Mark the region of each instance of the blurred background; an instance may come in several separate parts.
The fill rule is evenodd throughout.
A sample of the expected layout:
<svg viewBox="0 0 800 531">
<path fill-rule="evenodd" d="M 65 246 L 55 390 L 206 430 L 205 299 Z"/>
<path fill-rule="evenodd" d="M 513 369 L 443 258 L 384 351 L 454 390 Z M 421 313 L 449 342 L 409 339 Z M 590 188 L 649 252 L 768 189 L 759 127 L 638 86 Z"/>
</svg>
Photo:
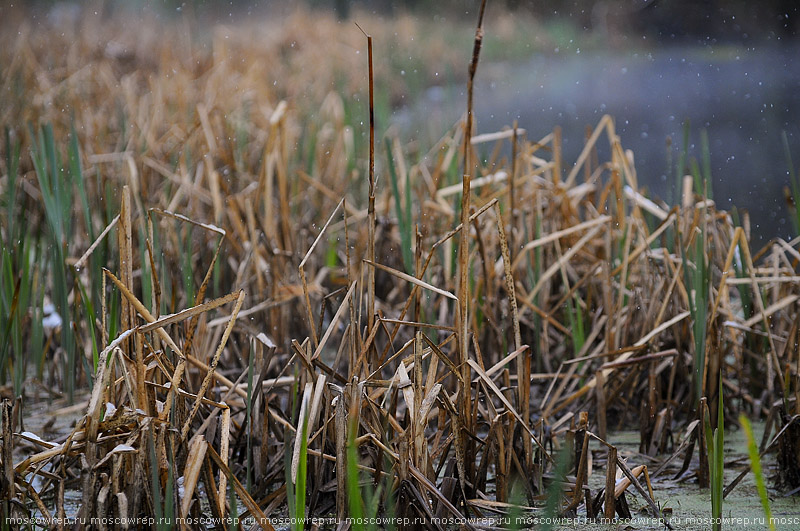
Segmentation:
<svg viewBox="0 0 800 531">
<path fill-rule="evenodd" d="M 517 120 L 531 139 L 542 137 L 559 124 L 563 129 L 565 160 L 575 160 L 582 147 L 588 126 L 594 126 L 605 113 L 613 116 L 624 147 L 633 150 L 640 186 L 669 203 L 677 202 L 678 160 L 681 150 L 711 170 L 713 199 L 725 209 L 735 205 L 749 210 L 755 242 L 797 234 L 797 223 L 787 207 L 786 189 L 792 187 L 791 153 L 800 161 L 800 45 L 798 39 L 800 3 L 795 0 L 728 1 L 651 0 L 541 1 L 488 1 L 482 54 L 476 80 L 475 107 L 479 133 L 500 130 Z M 74 25 L 89 14 L 105 17 L 124 11 L 134 22 L 155 19 L 200 41 L 211 26 L 245 24 L 281 35 L 287 56 L 297 53 L 319 24 L 336 25 L 343 42 L 358 43 L 357 21 L 375 36 L 378 134 L 396 134 L 409 146 L 419 145 L 421 154 L 462 116 L 465 106 L 464 84 L 479 3 L 450 0 L 371 1 L 361 0 L 307 0 L 300 2 L 241 0 L 171 1 L 28 2 L 23 11 L 16 2 L 4 2 L 0 8 L 7 20 L 24 19 L 35 29 L 39 24 L 54 27 Z M 349 113 L 358 134 L 364 132 L 365 71 L 357 44 L 343 51 L 360 67 L 333 75 L 331 84 L 344 89 L 343 98 L 357 104 Z M 306 29 L 286 34 L 281 23 L 301 18 Z M 308 89 L 309 108 L 318 107 L 323 95 Z M 335 49 L 316 49 L 317 60 L 322 64 Z"/>
</svg>

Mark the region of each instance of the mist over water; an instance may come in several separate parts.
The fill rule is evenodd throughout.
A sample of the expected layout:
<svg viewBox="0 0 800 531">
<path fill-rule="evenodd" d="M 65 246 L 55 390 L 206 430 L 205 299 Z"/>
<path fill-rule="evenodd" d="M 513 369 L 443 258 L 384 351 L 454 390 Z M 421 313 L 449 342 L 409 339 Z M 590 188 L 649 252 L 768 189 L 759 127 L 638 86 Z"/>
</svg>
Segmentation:
<svg viewBox="0 0 800 531">
<path fill-rule="evenodd" d="M 756 243 L 777 236 L 789 238 L 792 230 L 783 190 L 789 183 L 788 165 L 781 135 L 785 130 L 796 164 L 800 159 L 800 46 L 796 43 L 782 46 L 679 46 L 640 51 L 576 51 L 538 54 L 519 64 L 480 64 L 477 74 L 475 103 L 478 132 L 490 132 L 511 125 L 516 118 L 532 140 L 543 137 L 557 125 L 562 126 L 565 163 L 575 162 L 584 144 L 586 125 L 594 127 L 605 113 L 613 117 L 624 148 L 633 150 L 639 185 L 658 197 L 672 204 L 676 199 L 676 165 L 683 140 L 685 119 L 691 123 L 689 154 L 702 163 L 701 130 L 705 128 L 709 141 L 714 200 L 725 210 L 735 205 L 750 212 L 753 237 Z M 462 88 L 432 89 L 410 114 L 418 118 L 437 119 L 448 126 L 464 112 Z M 602 155 L 608 144 L 603 136 L 598 144 Z M 671 136 L 671 169 L 666 139 Z"/>
</svg>

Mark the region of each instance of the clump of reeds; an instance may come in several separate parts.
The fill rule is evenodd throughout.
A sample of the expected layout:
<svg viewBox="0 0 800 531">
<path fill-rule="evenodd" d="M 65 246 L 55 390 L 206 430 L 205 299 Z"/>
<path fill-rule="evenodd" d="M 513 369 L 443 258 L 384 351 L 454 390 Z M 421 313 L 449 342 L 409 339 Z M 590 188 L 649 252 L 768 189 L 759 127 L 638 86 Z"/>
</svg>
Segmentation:
<svg viewBox="0 0 800 531">
<path fill-rule="evenodd" d="M 374 147 L 377 124 L 374 105 L 359 107 L 282 59 L 298 46 L 312 56 L 328 48 L 294 26 L 262 41 L 245 41 L 225 26 L 212 30 L 208 50 L 146 26 L 137 45 L 97 47 L 105 30 L 89 21 L 64 56 L 23 30 L 12 45 L 21 52 L 8 70 L 32 103 L 1 109 L 4 118 L 38 125 L 9 131 L 3 153 L 2 360 L 1 371 L 14 376 L 14 395 L 23 393 L 25 377 L 45 378 L 56 392 L 88 405 L 71 432 L 51 441 L 19 430 L 9 403 L 4 404 L 2 450 L 4 515 L 27 510 L 48 518 L 63 515 L 65 489 L 81 490 L 80 517 L 253 516 L 265 527 L 288 506 L 295 518 L 332 514 L 456 518 L 505 514 L 517 484 L 529 508 L 547 507 L 553 514 L 630 515 L 625 493 L 633 490 L 660 516 L 650 479 L 681 454 L 688 469 L 695 443 L 700 445 L 702 483 L 705 453 L 697 405 L 716 388 L 726 389 L 725 406 L 768 415 L 774 399 L 786 412 L 797 409 L 796 326 L 798 241 L 776 240 L 752 255 L 745 232 L 688 177 L 680 204 L 671 207 L 644 196 L 634 166 L 608 115 L 592 129 L 575 164 L 562 161 L 560 129 L 533 140 L 519 127 L 478 135 L 471 111 L 413 164 L 397 138 L 385 138 L 386 159 Z M 654 456 L 672 452 L 651 476 L 645 464 L 626 464 L 611 440 L 612 429 L 639 425 L 642 453 Z M 592 450 L 605 453 L 606 481 L 598 493 L 588 488 Z M 362 56 L 357 64 L 373 97 L 380 75 Z M 483 36 L 479 22 L 467 80 L 475 77 Z M 43 330 L 44 300 L 51 301 L 61 325 Z M 370 114 L 369 143 L 354 134 L 354 124 Z M 278 90 L 264 83 L 268 72 L 286 77 Z M 599 143 L 608 143 L 609 160 L 598 159 Z M 668 448 L 678 430 L 686 434 L 678 448 Z M 307 100 L 297 89 L 306 82 L 311 89 Z"/>
</svg>

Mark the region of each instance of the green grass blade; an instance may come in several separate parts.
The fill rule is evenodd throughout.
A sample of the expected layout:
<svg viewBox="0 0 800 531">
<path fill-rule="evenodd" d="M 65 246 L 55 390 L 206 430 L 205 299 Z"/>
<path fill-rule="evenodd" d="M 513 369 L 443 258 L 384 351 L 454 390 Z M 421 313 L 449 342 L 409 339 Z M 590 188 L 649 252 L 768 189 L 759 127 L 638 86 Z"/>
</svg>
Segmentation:
<svg viewBox="0 0 800 531">
<path fill-rule="evenodd" d="M 721 530 L 721 523 L 718 523 L 722 516 L 724 484 L 724 407 L 722 383 L 722 373 L 719 377 L 719 390 L 717 426 L 712 432 L 709 410 L 707 404 L 703 403 L 703 421 L 708 457 L 708 465 L 710 481 L 712 516 L 716 521 L 713 525 L 714 530 Z"/>
<path fill-rule="evenodd" d="M 547 487 L 546 503 L 542 517 L 543 524 L 538 528 L 543 531 L 549 531 L 555 528 L 554 520 L 558 518 L 562 495 L 562 487 L 560 483 L 565 477 L 568 471 L 570 460 L 570 454 L 566 444 L 558 453 L 555 460 L 555 469 L 552 483 Z"/>
<path fill-rule="evenodd" d="M 398 227 L 401 237 L 402 253 L 405 269 L 408 274 L 414 275 L 413 266 L 414 262 L 411 244 L 411 229 L 410 208 L 408 184 L 408 176 L 406 176 L 406 210 L 404 211 L 401 206 L 401 198 L 399 190 L 399 181 L 391 149 L 391 141 L 386 137 L 385 144 L 387 155 L 389 171 L 398 222 Z"/>
<path fill-rule="evenodd" d="M 238 528 L 237 524 L 238 520 L 238 506 L 236 494 L 233 486 L 234 484 L 234 479 L 232 473 L 231 473 L 228 478 L 229 508 L 230 506 L 230 521 L 228 529 L 231 531 L 236 531 Z"/>
<path fill-rule="evenodd" d="M 151 473 L 151 484 L 155 517 L 157 521 L 163 521 L 163 494 L 160 486 L 160 482 L 158 470 L 158 462 L 155 450 L 155 443 L 153 434 L 150 432 L 147 437 L 148 441 Z"/>
<path fill-rule="evenodd" d="M 364 527 L 363 522 L 364 510 L 361 492 L 359 484 L 358 455 L 355 439 L 357 434 L 357 424 L 351 422 L 348 432 L 347 451 L 347 482 L 348 499 L 350 512 L 349 516 L 353 519 L 352 528 L 353 531 L 363 531 Z"/>
<path fill-rule="evenodd" d="M 702 196 L 704 193 L 703 179 L 702 178 L 700 167 L 696 159 L 697 158 L 692 157 L 690 161 L 691 174 L 693 178 L 695 193 Z"/>
<path fill-rule="evenodd" d="M 43 274 L 37 267 L 34 274 L 35 281 L 34 286 L 34 298 L 32 310 L 31 337 L 30 348 L 34 356 L 37 378 L 42 379 L 44 352 L 43 346 L 44 342 L 43 312 L 45 291 Z M 40 248 L 37 244 L 34 256 L 34 263 L 40 264 Z"/>
<path fill-rule="evenodd" d="M 715 443 L 714 447 L 715 465 L 715 482 L 712 487 L 717 499 L 717 504 L 715 512 L 715 517 L 722 518 L 723 493 L 724 485 L 724 408 L 723 389 L 722 374 L 720 370 L 719 378 L 718 401 L 718 413 L 717 426 L 715 432 Z"/>
<path fill-rule="evenodd" d="M 302 429 L 300 441 L 300 447 L 299 458 L 295 488 L 295 517 L 297 522 L 305 522 L 306 502 L 307 464 L 307 446 L 308 418 L 307 413 L 302 420 Z M 305 524 L 299 523 L 299 529 L 303 529 Z"/>
<path fill-rule="evenodd" d="M 690 289 L 689 309 L 692 320 L 692 327 L 695 350 L 694 365 L 694 378 L 695 404 L 699 404 L 699 400 L 703 395 L 703 372 L 705 364 L 705 341 L 706 337 L 709 287 L 708 267 L 706 263 L 705 248 L 705 231 L 696 238 L 691 258 L 695 268 L 689 267 L 687 252 L 682 253 L 682 259 L 685 279 L 685 283 Z"/>
<path fill-rule="evenodd" d="M 150 261 L 146 245 L 147 234 L 144 228 L 140 226 L 138 231 L 139 235 L 139 254 L 141 257 L 141 262 L 142 273 L 140 279 L 142 298 L 143 303 L 147 306 L 151 306 L 153 298 L 153 291 Z M 156 310 L 154 307 L 149 310 L 155 314 Z"/>
<path fill-rule="evenodd" d="M 187 304 L 192 304 L 195 298 L 195 291 L 193 273 L 192 248 L 191 227 L 186 227 L 186 232 L 182 244 L 181 254 L 183 286 Z"/>
<path fill-rule="evenodd" d="M 76 276 L 76 282 L 79 288 L 81 294 L 81 298 L 89 321 L 89 327 L 92 344 L 92 358 L 93 362 L 92 369 L 92 374 L 96 373 L 99 360 L 99 353 L 98 344 L 95 331 L 95 323 L 97 322 L 93 304 L 91 300 L 88 296 L 85 288 L 79 277 Z"/>
<path fill-rule="evenodd" d="M 67 244 L 71 233 L 72 184 L 68 172 L 62 171 L 56 147 L 52 124 L 45 124 L 39 131 L 39 135 L 30 134 L 34 138 L 39 138 L 32 146 L 31 155 L 39 184 L 45 209 L 45 215 L 51 230 L 51 254 L 53 277 L 53 301 L 64 323 L 61 329 L 61 344 L 66 353 L 63 370 L 65 377 L 64 387 L 69 401 L 73 400 L 76 376 L 76 347 L 68 298 L 71 290 L 67 280 L 67 269 L 65 265 L 65 257 L 68 252 Z"/>
<path fill-rule="evenodd" d="M 284 462 L 285 478 L 288 512 L 289 515 L 295 515 L 296 499 L 295 489 L 289 488 L 292 484 L 291 472 L 292 454 L 292 445 L 287 443 L 284 446 Z M 287 427 L 284 431 L 284 441 L 291 441 L 292 437 L 291 433 Z"/>
<path fill-rule="evenodd" d="M 707 190 L 704 190 L 708 199 L 713 199 L 713 184 L 711 168 L 710 148 L 709 143 L 708 133 L 706 129 L 701 129 L 701 145 L 702 167 L 702 177 L 704 182 L 707 183 Z"/>
<path fill-rule="evenodd" d="M 504 528 L 512 531 L 516 531 L 522 529 L 521 520 L 522 522 L 523 512 L 521 506 L 525 504 L 524 487 L 521 486 L 519 479 L 513 483 L 509 500 L 512 506 L 508 514 L 507 524 Z"/>
<path fill-rule="evenodd" d="M 8 313 L 8 321 L 3 331 L 2 339 L 2 343 L 0 343 L 0 370 L 4 376 L 6 372 L 7 351 L 9 344 L 8 338 L 12 329 L 12 325 L 15 320 L 18 302 L 19 291 L 21 282 L 21 278 L 18 278 L 14 290 Z M 1 379 L 5 382 L 5 376 Z"/>
<path fill-rule="evenodd" d="M 255 342 L 252 340 L 250 353 L 248 361 L 248 365 L 246 411 L 246 422 L 247 426 L 246 441 L 246 457 L 247 461 L 246 482 L 246 487 L 249 493 L 252 489 L 252 435 L 253 431 L 252 420 L 252 403 L 253 399 L 252 395 L 255 351 Z"/>
<path fill-rule="evenodd" d="M 72 123 L 68 153 L 70 172 L 72 179 L 77 185 L 78 190 L 85 222 L 90 241 L 94 241 L 95 237 L 85 185 L 84 175 L 80 159 L 80 151 L 78 143 L 78 136 L 73 123 Z"/>
<path fill-rule="evenodd" d="M 167 481 L 165 486 L 164 505 L 164 527 L 167 529 L 172 529 L 176 521 L 175 516 L 175 480 L 172 466 L 174 459 L 168 459 L 168 468 Z"/>
<path fill-rule="evenodd" d="M 583 347 L 585 341 L 584 322 L 578 296 L 574 295 L 572 298 L 568 298 L 566 304 L 568 317 L 570 324 L 570 328 L 573 332 L 571 339 L 574 348 L 574 352 L 577 357 Z"/>
<path fill-rule="evenodd" d="M 772 517 L 768 495 L 761 465 L 760 457 L 758 449 L 749 420 L 742 414 L 739 418 L 740 423 L 747 437 L 748 451 L 751 464 L 751 469 L 755 477 L 756 486 L 766 519 L 770 530 L 775 531 L 775 526 Z"/>
<path fill-rule="evenodd" d="M 5 143 L 6 165 L 8 176 L 8 180 L 6 186 L 6 197 L 5 206 L 6 210 L 7 236 L 8 240 L 5 243 L 8 249 L 13 249 L 14 242 L 19 241 L 24 235 L 25 231 L 21 229 L 19 235 L 16 234 L 16 219 L 15 212 L 18 174 L 20 155 L 20 141 L 16 137 L 12 143 L 10 130 L 6 127 L 5 132 Z"/>
<path fill-rule="evenodd" d="M 782 143 L 788 171 L 789 175 L 789 179 L 793 204 L 793 213 L 792 222 L 795 233 L 796 234 L 800 233 L 800 183 L 797 178 L 794 167 L 787 135 L 785 129 L 782 133 Z"/>
</svg>

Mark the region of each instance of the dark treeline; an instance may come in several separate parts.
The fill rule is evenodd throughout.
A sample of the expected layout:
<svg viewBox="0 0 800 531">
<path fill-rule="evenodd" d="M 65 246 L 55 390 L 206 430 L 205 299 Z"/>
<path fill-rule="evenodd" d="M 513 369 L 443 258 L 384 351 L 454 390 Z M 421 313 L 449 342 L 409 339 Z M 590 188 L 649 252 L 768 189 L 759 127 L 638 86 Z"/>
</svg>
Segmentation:
<svg viewBox="0 0 800 531">
<path fill-rule="evenodd" d="M 694 0 L 550 0 L 545 2 L 537 0 L 502 0 L 489 3 L 492 9 L 502 8 L 529 13 L 545 19 L 566 17 L 585 30 L 618 31 L 643 35 L 665 41 L 678 41 L 704 39 L 726 41 L 796 38 L 800 24 L 800 3 L 795 0 L 761 0 L 757 2 L 741 0 L 709 0 L 701 2 Z M 466 2 L 458 0 L 409 0 L 405 1 L 381 0 L 306 0 L 310 6 L 334 9 L 341 18 L 347 18 L 354 9 L 367 9 L 390 14 L 399 10 L 463 17 L 471 17 L 479 2 Z"/>
<path fill-rule="evenodd" d="M 704 41 L 712 42 L 787 41 L 797 38 L 800 27 L 800 3 L 796 0 L 760 0 L 756 2 L 743 0 L 496 0 L 489 3 L 489 9 L 500 9 L 529 14 L 538 18 L 568 20 L 587 31 L 629 36 L 643 36 L 657 41 L 678 43 Z M 310 9 L 333 11 L 341 19 L 348 19 L 356 11 L 367 11 L 388 16 L 402 12 L 430 16 L 472 20 L 480 0 L 305 0 L 296 3 L 276 0 L 116 0 L 95 0 L 88 2 L 108 12 L 121 8 L 156 8 L 168 13 L 192 12 L 209 17 L 248 15 L 258 12 L 284 11 L 302 3 Z M 49 9 L 84 3 L 59 0 L 34 0 L 26 3 L 28 7 Z M 10 5 L 9 0 L 0 0 L 0 5 Z"/>
</svg>

